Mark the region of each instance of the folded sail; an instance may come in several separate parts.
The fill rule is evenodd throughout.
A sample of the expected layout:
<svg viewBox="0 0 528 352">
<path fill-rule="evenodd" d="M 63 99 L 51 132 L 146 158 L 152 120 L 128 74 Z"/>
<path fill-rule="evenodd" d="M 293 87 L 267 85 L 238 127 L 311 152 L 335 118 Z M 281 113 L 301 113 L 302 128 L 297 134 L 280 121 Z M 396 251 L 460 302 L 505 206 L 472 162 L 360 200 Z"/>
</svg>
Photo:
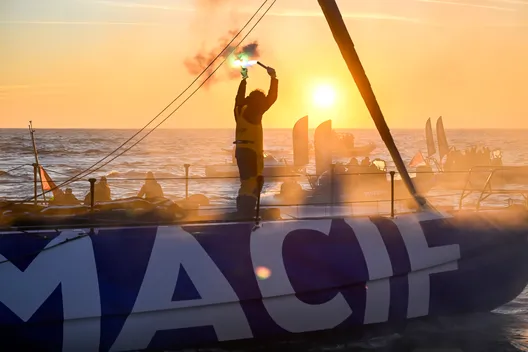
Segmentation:
<svg viewBox="0 0 528 352">
<path fill-rule="evenodd" d="M 418 152 L 411 160 L 409 163 L 409 167 L 416 167 L 420 165 L 424 165 L 427 164 L 426 161 L 421 152 Z"/>
<path fill-rule="evenodd" d="M 299 167 L 306 166 L 309 162 L 309 147 L 308 124 L 308 116 L 304 116 L 304 117 L 298 120 L 295 125 L 293 129 L 293 149 L 294 165 Z"/>
<path fill-rule="evenodd" d="M 442 117 L 439 117 L 436 124 L 437 138 L 438 142 L 439 160 L 441 162 L 443 157 L 447 155 L 449 151 L 449 147 L 444 128 L 443 124 Z"/>
<path fill-rule="evenodd" d="M 427 154 L 428 157 L 430 157 L 436 153 L 436 151 L 433 133 L 431 124 L 431 120 L 429 117 L 426 123 L 426 127 L 425 130 L 426 134 Z"/>
</svg>

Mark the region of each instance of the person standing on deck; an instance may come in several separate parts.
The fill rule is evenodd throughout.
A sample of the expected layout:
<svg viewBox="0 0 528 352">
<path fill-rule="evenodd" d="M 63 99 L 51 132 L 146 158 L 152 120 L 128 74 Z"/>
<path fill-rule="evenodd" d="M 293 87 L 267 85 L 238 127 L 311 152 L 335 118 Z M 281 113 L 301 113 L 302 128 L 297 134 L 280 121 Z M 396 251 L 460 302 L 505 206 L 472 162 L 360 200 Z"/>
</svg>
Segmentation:
<svg viewBox="0 0 528 352">
<path fill-rule="evenodd" d="M 260 191 L 257 182 L 257 177 L 262 175 L 264 163 L 263 158 L 263 133 L 262 122 L 263 114 L 276 102 L 278 95 L 278 81 L 275 70 L 268 66 L 267 71 L 271 79 L 268 95 L 266 95 L 260 90 L 254 90 L 246 98 L 247 68 L 242 68 L 242 80 L 239 86 L 235 101 L 234 113 L 236 124 L 235 153 L 241 184 L 236 201 L 238 213 L 250 216 L 253 214 Z"/>
</svg>

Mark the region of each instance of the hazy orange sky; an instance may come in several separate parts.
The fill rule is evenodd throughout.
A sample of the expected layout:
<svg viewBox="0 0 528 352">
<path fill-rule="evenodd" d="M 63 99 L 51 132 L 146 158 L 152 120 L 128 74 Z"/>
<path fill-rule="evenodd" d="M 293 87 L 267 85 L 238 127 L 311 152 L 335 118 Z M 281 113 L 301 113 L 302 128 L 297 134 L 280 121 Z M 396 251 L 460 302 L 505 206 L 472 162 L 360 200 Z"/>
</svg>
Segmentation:
<svg viewBox="0 0 528 352">
<path fill-rule="evenodd" d="M 0 4 L 0 128 L 25 127 L 30 119 L 37 128 L 139 128 L 150 120 L 185 88 L 194 78 L 185 68 L 184 61 L 201 51 L 210 52 L 229 31 L 242 26 L 263 1 L 259 0 L 220 0 L 218 6 L 204 6 L 204 0 L 3 0 Z M 422 128 L 428 117 L 444 116 L 445 128 L 528 128 L 528 0 L 338 0 L 359 54 L 390 127 L 395 128 Z M 291 127 L 298 118 L 310 114 L 312 127 L 327 118 L 332 118 L 336 128 L 374 128 L 373 124 L 333 39 L 316 0 L 278 0 L 275 6 L 246 41 L 259 40 L 262 62 L 276 68 L 280 81 L 279 100 L 265 116 L 264 128 Z M 232 106 L 239 79 L 218 82 L 200 91 L 162 126 L 172 128 L 233 127 Z M 338 92 L 335 107 L 326 109 L 314 108 L 312 92 L 319 84 L 332 84 Z M 247 88 L 268 88 L 268 76 L 261 67 L 252 67 Z M 227 78 L 226 69 L 220 68 L 220 78 Z"/>
</svg>

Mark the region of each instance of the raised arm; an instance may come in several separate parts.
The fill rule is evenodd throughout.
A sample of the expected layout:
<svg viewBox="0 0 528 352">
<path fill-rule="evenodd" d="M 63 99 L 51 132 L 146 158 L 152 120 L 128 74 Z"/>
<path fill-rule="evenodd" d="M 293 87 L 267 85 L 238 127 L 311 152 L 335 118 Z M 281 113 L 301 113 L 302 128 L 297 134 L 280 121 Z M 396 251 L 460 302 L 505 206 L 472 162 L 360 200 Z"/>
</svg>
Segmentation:
<svg viewBox="0 0 528 352">
<path fill-rule="evenodd" d="M 243 106 L 244 101 L 245 99 L 247 82 L 246 79 L 243 79 L 240 83 L 237 93 L 235 101 L 235 107 Z"/>
<path fill-rule="evenodd" d="M 266 101 L 263 112 L 265 112 L 276 102 L 278 95 L 278 80 L 276 77 L 272 76 L 270 82 L 270 87 L 268 93 L 266 97 Z"/>
<path fill-rule="evenodd" d="M 241 107 L 244 105 L 246 90 L 246 85 L 247 83 L 245 77 L 240 83 L 235 100 L 234 112 L 236 118 L 236 112 L 237 108 Z"/>
</svg>

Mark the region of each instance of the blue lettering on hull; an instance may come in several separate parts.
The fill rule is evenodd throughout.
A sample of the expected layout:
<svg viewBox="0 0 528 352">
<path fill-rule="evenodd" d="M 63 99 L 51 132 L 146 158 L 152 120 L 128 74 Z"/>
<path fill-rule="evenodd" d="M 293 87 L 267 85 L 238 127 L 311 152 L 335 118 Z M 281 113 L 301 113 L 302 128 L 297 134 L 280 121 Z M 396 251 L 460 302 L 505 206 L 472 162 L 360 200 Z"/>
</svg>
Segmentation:
<svg viewBox="0 0 528 352">
<path fill-rule="evenodd" d="M 274 336 L 375 323 L 393 322 L 429 315 L 441 315 L 494 309 L 512 299 L 521 292 L 528 280 L 527 238 L 525 230 L 499 231 L 496 226 L 471 227 L 475 223 L 455 218 L 441 219 L 437 216 L 418 214 L 392 219 L 381 218 L 345 219 L 266 223 L 262 228 L 252 233 L 252 224 L 237 224 L 115 229 L 101 229 L 90 236 L 73 231 L 32 234 L 6 233 L 0 236 L 0 279 L 4 284 L 0 294 L 0 349 L 46 348 L 50 350 L 81 350 L 108 351 L 179 348 L 202 343 Z M 480 224 L 491 221 L 483 215 L 477 215 Z M 263 277 L 258 270 L 271 273 Z"/>
</svg>

